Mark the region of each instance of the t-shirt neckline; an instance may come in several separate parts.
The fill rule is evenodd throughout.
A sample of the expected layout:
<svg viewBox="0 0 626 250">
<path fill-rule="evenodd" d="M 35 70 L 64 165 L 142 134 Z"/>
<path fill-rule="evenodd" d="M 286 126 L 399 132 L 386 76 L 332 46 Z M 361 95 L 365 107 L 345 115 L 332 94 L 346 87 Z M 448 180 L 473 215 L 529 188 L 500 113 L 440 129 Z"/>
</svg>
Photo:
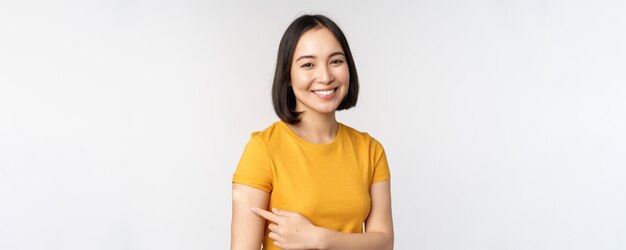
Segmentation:
<svg viewBox="0 0 626 250">
<path fill-rule="evenodd" d="M 279 121 L 278 123 L 287 131 L 287 133 L 301 144 L 309 148 L 312 148 L 320 150 L 329 149 L 335 148 L 339 143 L 340 139 L 343 137 L 344 131 L 343 124 L 339 122 L 338 123 L 338 129 L 337 133 L 335 137 L 330 143 L 324 144 L 316 144 L 305 140 L 299 136 L 283 121 Z"/>
</svg>

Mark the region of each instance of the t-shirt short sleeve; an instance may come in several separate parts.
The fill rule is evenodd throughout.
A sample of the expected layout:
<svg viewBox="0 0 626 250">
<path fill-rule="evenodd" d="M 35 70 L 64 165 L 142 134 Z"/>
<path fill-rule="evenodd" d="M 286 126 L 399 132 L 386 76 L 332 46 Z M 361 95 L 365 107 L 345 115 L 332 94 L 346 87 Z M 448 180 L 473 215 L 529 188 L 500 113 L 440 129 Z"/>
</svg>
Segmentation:
<svg viewBox="0 0 626 250">
<path fill-rule="evenodd" d="M 383 146 L 375 139 L 373 143 L 374 148 L 373 153 L 374 151 L 374 168 L 372 180 L 372 183 L 388 180 L 390 179 L 390 172 L 385 152 Z"/>
<path fill-rule="evenodd" d="M 259 132 L 253 132 L 250 140 L 247 144 L 233 176 L 232 182 L 243 184 L 254 187 L 269 193 L 272 189 L 272 174 L 271 163 L 265 143 L 259 134 Z"/>
</svg>

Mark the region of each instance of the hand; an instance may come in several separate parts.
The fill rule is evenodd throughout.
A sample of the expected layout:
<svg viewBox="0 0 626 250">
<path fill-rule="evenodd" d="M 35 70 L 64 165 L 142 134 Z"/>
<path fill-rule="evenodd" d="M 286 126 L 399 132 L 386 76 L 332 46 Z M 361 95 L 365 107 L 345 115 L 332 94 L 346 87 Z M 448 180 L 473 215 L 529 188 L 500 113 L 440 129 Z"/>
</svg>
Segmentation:
<svg viewBox="0 0 626 250">
<path fill-rule="evenodd" d="M 306 217 L 296 212 L 272 208 L 273 213 L 260 208 L 253 207 L 251 210 L 258 215 L 272 222 L 269 226 L 270 231 L 269 236 L 274 242 L 275 246 L 285 249 L 313 249 L 320 248 L 320 243 L 323 237 L 321 228 L 317 227 Z"/>
</svg>

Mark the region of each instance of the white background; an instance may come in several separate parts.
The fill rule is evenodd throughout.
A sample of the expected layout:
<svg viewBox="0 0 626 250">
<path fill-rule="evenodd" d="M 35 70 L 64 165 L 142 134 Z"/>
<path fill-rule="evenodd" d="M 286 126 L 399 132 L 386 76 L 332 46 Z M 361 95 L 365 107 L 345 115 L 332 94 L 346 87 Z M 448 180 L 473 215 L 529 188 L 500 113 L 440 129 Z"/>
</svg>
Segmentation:
<svg viewBox="0 0 626 250">
<path fill-rule="evenodd" d="M 372 135 L 384 144 L 391 168 L 396 249 L 564 249 L 626 249 L 626 2 L 622 1 L 415 1 L 411 2 L 355 1 L 249 1 L 245 2 L 96 0 L 88 1 L 3 1 L 0 5 L 0 249 L 228 249 L 230 236 L 231 178 L 251 131 L 261 130 L 277 120 L 271 106 L 270 90 L 279 39 L 291 20 L 304 13 L 327 14 L 343 28 L 352 48 L 362 87 L 358 107 L 338 113 L 339 121 Z"/>
</svg>

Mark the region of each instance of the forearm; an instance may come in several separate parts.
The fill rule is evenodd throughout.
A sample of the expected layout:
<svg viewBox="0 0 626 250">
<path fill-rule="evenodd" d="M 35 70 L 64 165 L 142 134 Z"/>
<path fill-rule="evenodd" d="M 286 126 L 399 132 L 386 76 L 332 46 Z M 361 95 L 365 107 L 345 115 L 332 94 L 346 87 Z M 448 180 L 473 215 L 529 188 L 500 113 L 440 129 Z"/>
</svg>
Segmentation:
<svg viewBox="0 0 626 250">
<path fill-rule="evenodd" d="M 323 234 L 324 236 L 322 242 L 322 249 L 326 249 L 330 250 L 335 249 L 342 249 L 350 250 L 348 249 L 371 250 L 389 250 L 393 249 L 393 235 L 387 233 L 381 232 L 351 233 L 346 233 L 330 230 L 331 229 L 322 228 Z"/>
<path fill-rule="evenodd" d="M 265 224 L 265 220 L 250 211 L 250 207 L 267 207 L 269 196 L 269 194 L 261 190 L 241 184 L 233 183 L 233 198 L 232 209 L 231 232 L 231 250 L 237 250 L 260 249 L 264 236 Z"/>
</svg>

